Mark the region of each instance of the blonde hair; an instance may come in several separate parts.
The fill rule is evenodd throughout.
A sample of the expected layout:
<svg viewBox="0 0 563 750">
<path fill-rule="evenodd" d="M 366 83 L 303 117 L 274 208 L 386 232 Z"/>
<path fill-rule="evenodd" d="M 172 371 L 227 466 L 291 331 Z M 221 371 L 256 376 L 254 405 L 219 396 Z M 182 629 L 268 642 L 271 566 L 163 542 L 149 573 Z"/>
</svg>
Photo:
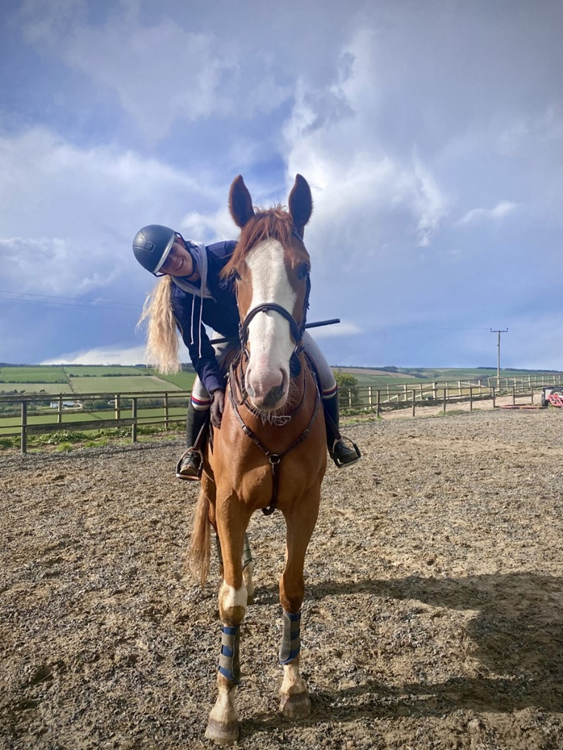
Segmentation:
<svg viewBox="0 0 563 750">
<path fill-rule="evenodd" d="M 172 311 L 171 293 L 172 289 L 172 278 L 168 275 L 163 277 L 148 296 L 144 304 L 142 313 L 137 325 L 138 328 L 146 319 L 147 323 L 147 337 L 146 356 L 147 362 L 155 365 L 158 371 L 164 374 L 177 373 L 181 368 L 179 353 L 179 343 L 177 329 L 177 323 Z"/>
</svg>

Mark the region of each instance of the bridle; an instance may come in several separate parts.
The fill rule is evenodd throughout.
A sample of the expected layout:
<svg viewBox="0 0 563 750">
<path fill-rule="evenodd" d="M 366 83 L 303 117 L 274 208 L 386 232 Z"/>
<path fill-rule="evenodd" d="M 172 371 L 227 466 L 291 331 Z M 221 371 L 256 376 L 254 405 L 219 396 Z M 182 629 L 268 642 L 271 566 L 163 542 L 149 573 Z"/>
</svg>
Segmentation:
<svg viewBox="0 0 563 750">
<path fill-rule="evenodd" d="M 316 379 L 313 373 L 313 380 L 316 389 L 314 409 L 308 425 L 286 450 L 280 453 L 270 451 L 255 433 L 245 422 L 238 408 L 243 405 L 246 409 L 255 415 L 260 416 L 260 412 L 252 407 L 248 402 L 248 395 L 244 381 L 244 362 L 249 360 L 247 346 L 250 322 L 260 313 L 275 312 L 282 316 L 289 324 L 291 335 L 295 343 L 294 350 L 290 358 L 290 379 L 295 380 L 302 372 L 300 355 L 303 351 L 302 339 L 304 334 L 311 286 L 309 274 L 307 276 L 303 308 L 302 323 L 298 324 L 292 314 L 279 304 L 272 302 L 264 303 L 256 306 L 249 311 L 239 325 L 240 352 L 231 365 L 229 375 L 229 395 L 232 409 L 243 431 L 267 457 L 270 464 L 272 477 L 272 496 L 268 507 L 261 510 L 266 515 L 271 515 L 277 507 L 279 487 L 279 466 L 282 459 L 306 439 L 310 432 L 319 408 L 320 396 Z M 307 387 L 307 373 L 303 372 L 303 394 L 300 402 L 294 411 L 271 422 L 276 426 L 282 426 L 291 420 L 301 409 L 305 402 Z M 303 244 L 303 239 L 294 228 L 292 234 Z M 234 394 L 238 389 L 238 399 Z"/>
<path fill-rule="evenodd" d="M 251 322 L 259 313 L 272 311 L 277 313 L 283 317 L 289 324 L 291 335 L 295 343 L 294 350 L 290 358 L 290 377 L 295 378 L 300 374 L 301 366 L 299 358 L 299 354 L 303 351 L 302 340 L 305 329 L 306 321 L 306 315 L 309 305 L 310 283 L 310 277 L 307 275 L 307 285 L 303 309 L 302 322 L 300 326 L 291 313 L 279 304 L 271 302 L 260 304 L 251 309 L 239 325 L 239 336 L 242 354 L 248 362 L 249 356 L 246 346 L 248 341 L 249 330 L 249 326 Z"/>
<path fill-rule="evenodd" d="M 242 356 L 248 361 L 249 355 L 246 347 L 248 340 L 249 330 L 249 326 L 251 322 L 259 313 L 272 311 L 277 313 L 283 317 L 289 323 L 290 331 L 295 343 L 295 347 L 290 359 L 290 377 L 295 378 L 300 374 L 301 366 L 299 358 L 299 354 L 303 351 L 302 340 L 306 325 L 306 318 L 309 305 L 309 299 L 311 288 L 310 276 L 308 273 L 306 283 L 306 289 L 303 306 L 302 319 L 302 323 L 299 325 L 291 313 L 286 309 L 277 303 L 269 302 L 258 305 L 247 312 L 244 321 L 239 322 L 239 336 Z M 304 244 L 301 236 L 294 228 L 291 233 L 293 237 L 297 238 L 301 244 Z"/>
</svg>

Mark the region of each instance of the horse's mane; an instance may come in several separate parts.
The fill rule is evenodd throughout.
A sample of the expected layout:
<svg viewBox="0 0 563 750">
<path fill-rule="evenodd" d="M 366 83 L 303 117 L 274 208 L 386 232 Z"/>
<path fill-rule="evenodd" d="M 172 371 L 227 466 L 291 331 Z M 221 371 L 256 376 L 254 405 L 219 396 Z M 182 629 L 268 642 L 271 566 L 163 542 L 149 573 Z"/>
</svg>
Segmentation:
<svg viewBox="0 0 563 750">
<path fill-rule="evenodd" d="M 269 209 L 255 209 L 255 213 L 242 229 L 240 238 L 229 262 L 220 273 L 223 278 L 230 276 L 250 250 L 259 243 L 269 238 L 278 239 L 284 247 L 291 243 L 291 236 L 294 229 L 293 220 L 285 206 L 277 205 Z"/>
</svg>

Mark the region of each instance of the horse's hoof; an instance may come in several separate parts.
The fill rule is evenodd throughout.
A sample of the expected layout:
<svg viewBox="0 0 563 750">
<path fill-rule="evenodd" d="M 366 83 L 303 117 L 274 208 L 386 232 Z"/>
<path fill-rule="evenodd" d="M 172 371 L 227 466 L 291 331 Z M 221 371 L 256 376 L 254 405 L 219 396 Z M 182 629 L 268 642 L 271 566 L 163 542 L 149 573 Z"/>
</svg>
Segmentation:
<svg viewBox="0 0 563 750">
<path fill-rule="evenodd" d="M 206 738 L 214 741 L 219 744 L 231 744 L 238 740 L 239 734 L 239 726 L 238 722 L 221 723 L 215 720 L 210 718 L 207 727 L 205 734 Z"/>
<path fill-rule="evenodd" d="M 252 605 L 254 602 L 255 596 L 253 590 L 252 593 L 248 593 L 247 596 L 247 605 Z"/>
<path fill-rule="evenodd" d="M 281 695 L 280 711 L 284 717 L 290 720 L 295 720 L 308 717 L 311 711 L 311 703 L 308 694 L 305 692 L 287 695 Z"/>
</svg>

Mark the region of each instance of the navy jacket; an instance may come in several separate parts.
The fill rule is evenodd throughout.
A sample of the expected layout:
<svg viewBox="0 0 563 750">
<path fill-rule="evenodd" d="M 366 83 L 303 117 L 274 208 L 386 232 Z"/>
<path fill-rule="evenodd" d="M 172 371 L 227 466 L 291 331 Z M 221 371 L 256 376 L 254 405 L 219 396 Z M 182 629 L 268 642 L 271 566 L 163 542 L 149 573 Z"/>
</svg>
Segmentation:
<svg viewBox="0 0 563 750">
<path fill-rule="evenodd" d="M 239 333 L 239 316 L 234 287 L 234 281 L 221 279 L 219 275 L 221 271 L 229 261 L 237 243 L 233 241 L 225 241 L 206 246 L 208 262 L 207 285 L 213 298 L 203 298 L 202 322 L 220 335 L 238 341 Z M 207 391 L 211 393 L 215 390 L 224 388 L 224 382 L 211 344 L 203 325 L 199 326 L 201 298 L 185 291 L 172 283 L 172 309 L 184 342 L 188 349 L 193 366 Z M 192 344 L 192 308 L 195 296 L 193 340 Z M 200 348 L 201 339 L 201 357 L 199 353 Z"/>
</svg>

